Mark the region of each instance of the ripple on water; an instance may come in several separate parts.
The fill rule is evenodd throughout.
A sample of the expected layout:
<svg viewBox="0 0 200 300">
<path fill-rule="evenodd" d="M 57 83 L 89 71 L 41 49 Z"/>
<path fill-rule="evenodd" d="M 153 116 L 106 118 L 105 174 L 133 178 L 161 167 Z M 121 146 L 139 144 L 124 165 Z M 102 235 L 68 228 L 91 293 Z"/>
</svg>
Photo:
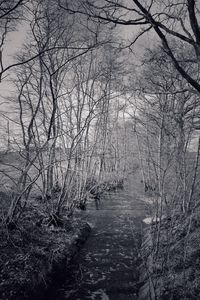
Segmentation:
<svg viewBox="0 0 200 300">
<path fill-rule="evenodd" d="M 99 300 L 109 300 L 109 296 L 106 294 L 104 290 L 100 289 L 94 292 L 92 292 L 91 296 L 91 300 L 96 300 L 97 298 L 97 296 Z"/>
</svg>

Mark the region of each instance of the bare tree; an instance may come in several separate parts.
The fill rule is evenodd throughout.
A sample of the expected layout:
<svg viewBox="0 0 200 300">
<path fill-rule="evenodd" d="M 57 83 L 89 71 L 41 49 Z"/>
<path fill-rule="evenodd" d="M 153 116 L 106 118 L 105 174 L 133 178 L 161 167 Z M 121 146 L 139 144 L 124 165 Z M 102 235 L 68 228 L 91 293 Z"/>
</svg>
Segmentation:
<svg viewBox="0 0 200 300">
<path fill-rule="evenodd" d="M 189 46 L 192 52 L 192 56 L 188 60 L 191 61 L 198 66 L 199 60 L 200 34 L 198 20 L 199 13 L 197 1 L 193 0 L 181 1 L 162 1 L 162 3 L 158 3 L 157 1 L 147 1 L 143 4 L 142 1 L 135 0 L 127 4 L 123 1 L 107 1 L 107 0 L 99 2 L 94 0 L 88 1 L 80 0 L 75 3 L 77 4 L 67 3 L 60 0 L 59 2 L 61 7 L 72 13 L 79 14 L 85 14 L 95 21 L 98 20 L 105 24 L 111 23 L 110 24 L 133 27 L 137 26 L 139 30 L 132 42 L 128 46 L 132 47 L 139 38 L 147 32 L 153 31 L 161 42 L 162 48 L 171 59 L 176 69 L 191 86 L 198 92 L 200 91 L 200 86 L 198 82 L 198 77 L 193 77 L 193 75 L 187 68 L 183 66 L 177 55 L 176 50 L 171 43 L 171 39 L 172 37 L 179 40 L 184 45 Z M 188 61 L 187 57 L 185 57 L 184 61 Z"/>
</svg>

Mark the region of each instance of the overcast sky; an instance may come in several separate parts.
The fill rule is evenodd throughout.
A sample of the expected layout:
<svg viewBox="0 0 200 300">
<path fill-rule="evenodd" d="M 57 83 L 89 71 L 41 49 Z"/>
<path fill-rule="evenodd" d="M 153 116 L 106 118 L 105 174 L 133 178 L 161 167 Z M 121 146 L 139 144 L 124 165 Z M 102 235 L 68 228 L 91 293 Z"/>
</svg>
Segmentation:
<svg viewBox="0 0 200 300">
<path fill-rule="evenodd" d="M 14 61 L 13 55 L 19 52 L 21 47 L 23 43 L 26 39 L 28 28 L 28 24 L 22 23 L 24 24 L 19 25 L 16 31 L 8 34 L 6 42 L 3 51 L 3 62 L 4 68 L 9 65 Z M 130 53 L 130 61 L 137 64 L 140 60 L 143 53 L 146 45 L 148 44 L 148 46 L 152 44 L 152 34 L 146 34 L 136 42 L 133 48 L 133 54 Z M 13 106 L 8 103 L 7 105 L 4 99 L 12 94 L 12 88 L 8 81 L 5 78 L 0 84 L 0 88 L 1 92 L 0 95 L 0 112 L 8 114 L 12 114 Z M 139 28 L 134 26 L 118 26 L 117 29 L 118 29 L 119 37 L 131 42 L 137 33 Z"/>
</svg>

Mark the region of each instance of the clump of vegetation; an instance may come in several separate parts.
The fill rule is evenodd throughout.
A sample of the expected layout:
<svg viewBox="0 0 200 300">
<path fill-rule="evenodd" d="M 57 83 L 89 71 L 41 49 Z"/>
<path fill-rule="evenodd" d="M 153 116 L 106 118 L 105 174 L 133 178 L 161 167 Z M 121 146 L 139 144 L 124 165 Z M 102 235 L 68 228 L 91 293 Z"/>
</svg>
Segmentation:
<svg viewBox="0 0 200 300">
<path fill-rule="evenodd" d="M 62 268 L 64 261 L 67 261 L 70 257 L 70 247 L 72 243 L 74 234 L 77 234 L 84 225 L 79 219 L 72 221 L 66 218 L 62 218 L 62 227 L 59 222 L 53 223 L 47 215 L 38 215 L 38 211 L 33 206 L 23 212 L 20 222 L 15 224 L 15 226 L 11 228 L 1 224 L 0 233 L 1 242 L 0 249 L 0 289 L 1 299 L 29 299 L 46 288 L 52 280 L 52 275 L 56 267 L 57 269 Z M 42 217 L 43 222 L 39 224 L 38 221 Z"/>
<path fill-rule="evenodd" d="M 153 294 L 160 299 L 187 299 L 197 299 L 200 293 L 200 260 L 199 262 L 200 246 L 198 242 L 200 235 L 200 211 L 198 207 L 195 212 L 193 212 L 187 216 L 183 214 L 177 214 L 171 218 L 165 218 L 160 222 L 153 222 L 150 229 L 147 232 L 142 249 L 143 273 L 146 273 L 143 279 L 146 284 L 147 291 L 151 285 L 151 294 Z"/>
</svg>

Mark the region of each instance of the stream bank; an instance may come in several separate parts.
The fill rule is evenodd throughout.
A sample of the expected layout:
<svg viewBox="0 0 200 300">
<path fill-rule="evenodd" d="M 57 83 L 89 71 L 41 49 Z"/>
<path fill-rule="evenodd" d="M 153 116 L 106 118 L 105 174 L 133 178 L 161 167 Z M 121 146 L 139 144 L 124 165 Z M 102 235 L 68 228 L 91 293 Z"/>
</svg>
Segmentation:
<svg viewBox="0 0 200 300">
<path fill-rule="evenodd" d="M 141 269 L 140 279 L 143 284 L 140 289 L 139 300 L 154 300 L 159 299 L 166 300 L 170 299 L 175 300 L 179 300 L 183 299 L 188 300 L 194 299 L 192 300 L 200 299 L 200 247 L 199 243 L 200 237 L 200 207 L 196 207 L 196 210 L 187 215 L 180 212 L 169 218 L 163 218 L 161 222 L 153 223 L 145 233 L 141 249 L 144 263 Z M 160 232 L 159 237 L 159 244 L 158 241 L 158 232 Z"/>
<path fill-rule="evenodd" d="M 29 220 L 22 225 L 24 226 L 14 228 L 11 232 L 8 233 L 6 228 L 2 228 L 0 232 L 1 241 L 0 264 L 0 300 L 34 300 L 43 299 L 44 296 L 50 285 L 55 281 L 55 277 L 65 271 L 65 266 L 68 265 L 73 256 L 77 253 L 90 234 L 91 228 L 87 223 L 78 218 L 73 220 L 72 225 L 68 222 L 61 228 L 40 226 L 39 227 Z"/>
</svg>

